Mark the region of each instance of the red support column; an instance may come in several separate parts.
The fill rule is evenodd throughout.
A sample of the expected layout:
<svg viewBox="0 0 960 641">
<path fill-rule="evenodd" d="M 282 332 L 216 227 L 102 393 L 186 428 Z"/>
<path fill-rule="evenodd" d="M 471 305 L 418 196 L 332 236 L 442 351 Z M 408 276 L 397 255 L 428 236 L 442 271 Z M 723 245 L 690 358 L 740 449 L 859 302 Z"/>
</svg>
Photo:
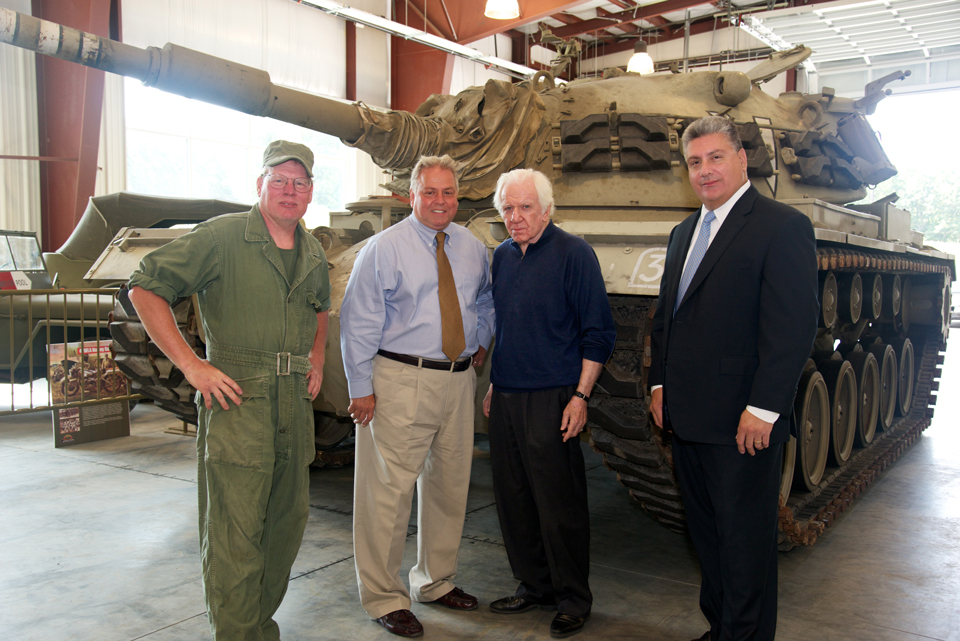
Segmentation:
<svg viewBox="0 0 960 641">
<path fill-rule="evenodd" d="M 357 69 L 356 48 L 356 23 L 346 20 L 345 25 L 346 57 L 346 87 L 345 96 L 348 101 L 357 101 L 356 90 Z"/>
<path fill-rule="evenodd" d="M 787 70 L 786 81 L 786 92 L 797 91 L 797 71 L 796 67 L 791 69 Z"/>
<path fill-rule="evenodd" d="M 39 126 L 39 156 L 78 159 L 71 162 L 40 162 L 41 199 L 41 223 L 44 251 L 52 251 L 60 247 L 72 232 L 95 189 L 104 81 L 104 72 L 83 67 L 76 64 L 37 54 L 36 58 Z M 102 36 L 109 36 L 111 11 L 111 0 L 76 0 L 69 2 L 54 0 L 33 0 L 32 7 L 34 16 Z"/>
<path fill-rule="evenodd" d="M 391 109 L 413 111 L 432 94 L 449 93 L 452 79 L 453 55 L 394 36 L 391 40 Z"/>
</svg>

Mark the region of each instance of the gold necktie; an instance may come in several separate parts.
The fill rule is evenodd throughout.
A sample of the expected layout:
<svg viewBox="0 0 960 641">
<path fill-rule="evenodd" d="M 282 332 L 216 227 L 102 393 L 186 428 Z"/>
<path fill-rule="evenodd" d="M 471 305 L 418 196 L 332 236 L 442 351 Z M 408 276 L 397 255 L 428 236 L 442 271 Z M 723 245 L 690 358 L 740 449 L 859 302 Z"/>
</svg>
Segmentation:
<svg viewBox="0 0 960 641">
<path fill-rule="evenodd" d="M 442 350 L 449 360 L 456 361 L 465 348 L 465 342 L 461 312 L 456 290 L 455 282 L 451 267 L 445 253 L 444 242 L 446 235 L 443 231 L 436 234 L 437 246 L 437 257 L 439 281 L 439 299 L 441 316 L 442 336 Z"/>
</svg>

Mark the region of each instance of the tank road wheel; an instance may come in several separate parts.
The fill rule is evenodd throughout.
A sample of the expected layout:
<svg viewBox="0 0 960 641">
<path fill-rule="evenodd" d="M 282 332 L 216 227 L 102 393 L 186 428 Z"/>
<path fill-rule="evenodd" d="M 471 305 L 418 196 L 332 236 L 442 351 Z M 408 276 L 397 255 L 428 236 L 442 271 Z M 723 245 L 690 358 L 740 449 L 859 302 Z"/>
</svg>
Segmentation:
<svg viewBox="0 0 960 641">
<path fill-rule="evenodd" d="M 839 299 L 838 310 L 840 317 L 845 323 L 855 323 L 859 320 L 863 310 L 863 286 L 861 277 L 859 273 L 844 274 L 838 282 L 838 297 Z"/>
<path fill-rule="evenodd" d="M 331 450 L 352 434 L 355 426 L 353 420 L 349 417 L 331 416 L 325 413 L 314 411 L 315 425 L 315 438 L 316 450 L 325 451 Z"/>
<path fill-rule="evenodd" d="M 827 360 L 820 363 L 819 370 L 827 387 L 830 403 L 830 434 L 829 453 L 832 464 L 839 466 L 849 460 L 853 447 L 856 429 L 858 399 L 857 394 L 857 382 L 852 365 L 846 360 Z"/>
<path fill-rule="evenodd" d="M 609 299 L 617 328 L 617 339 L 614 354 L 605 366 L 590 402 L 588 422 L 593 449 L 603 454 L 606 467 L 615 472 L 620 483 L 627 487 L 631 495 L 652 518 L 671 530 L 682 532 L 687 530 L 682 502 L 673 471 L 670 448 L 662 443 L 659 433 L 649 418 L 645 391 L 650 358 L 644 355 L 648 349 L 652 315 L 657 299 L 613 295 Z"/>
<path fill-rule="evenodd" d="M 915 383 L 915 366 L 913 345 L 909 338 L 891 340 L 891 344 L 896 355 L 898 372 L 899 372 L 897 402 L 897 410 L 900 416 L 906 416 L 912 407 Z"/>
<path fill-rule="evenodd" d="M 829 271 L 822 279 L 820 286 L 820 305 L 821 309 L 820 322 L 820 327 L 831 328 L 837 324 L 838 308 L 838 298 L 839 294 L 837 280 L 833 273 Z"/>
<path fill-rule="evenodd" d="M 875 436 L 880 409 L 880 372 L 876 357 L 872 353 L 863 351 L 853 351 L 848 354 L 847 359 L 853 368 L 857 383 L 857 391 L 859 403 L 857 410 L 856 443 L 858 447 L 864 447 L 872 442 Z"/>
<path fill-rule="evenodd" d="M 780 494 L 785 505 L 790 495 L 792 485 L 794 481 L 796 460 L 797 444 L 797 439 L 791 435 L 788 441 L 784 444 L 783 453 Z"/>
<path fill-rule="evenodd" d="M 893 423 L 898 402 L 897 393 L 898 383 L 897 358 L 892 346 L 878 342 L 871 345 L 865 346 L 867 350 L 874 355 L 877 360 L 880 374 L 880 391 L 878 421 L 877 428 L 882 431 L 889 429 Z"/>
<path fill-rule="evenodd" d="M 799 437 L 797 441 L 797 458 L 795 472 L 795 483 L 800 491 L 813 491 L 821 481 L 826 465 L 829 445 L 830 423 L 830 408 L 828 391 L 822 375 L 813 367 L 808 366 L 801 376 L 795 407 Z"/>
<path fill-rule="evenodd" d="M 151 399 L 161 408 L 172 413 L 187 423 L 197 425 L 197 411 L 193 398 L 196 390 L 186 382 L 185 377 L 149 338 L 128 297 L 128 291 L 124 288 L 118 292 L 109 328 L 113 340 L 111 346 L 117 366 L 131 381 L 131 391 Z M 195 316 L 190 298 L 183 298 L 174 302 L 172 309 L 178 328 L 189 346 L 202 357 L 204 353 L 203 343 L 199 342 Z"/>
<path fill-rule="evenodd" d="M 883 287 L 882 278 L 879 273 L 863 276 L 863 286 L 864 300 L 863 311 L 869 320 L 875 320 L 880 319 L 882 314 L 883 294 Z"/>
<path fill-rule="evenodd" d="M 889 275 L 882 276 L 882 295 L 883 299 L 880 320 L 886 323 L 890 323 L 894 331 L 899 332 L 901 328 L 902 286 L 900 276 L 895 274 Z M 877 355 L 878 363 L 882 364 L 882 360 Z"/>
</svg>

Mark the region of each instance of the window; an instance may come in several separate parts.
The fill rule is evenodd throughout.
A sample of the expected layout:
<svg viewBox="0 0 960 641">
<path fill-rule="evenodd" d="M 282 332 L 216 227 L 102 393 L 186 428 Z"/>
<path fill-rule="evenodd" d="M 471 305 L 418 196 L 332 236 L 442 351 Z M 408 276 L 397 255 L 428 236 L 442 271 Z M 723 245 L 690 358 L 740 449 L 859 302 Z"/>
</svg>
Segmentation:
<svg viewBox="0 0 960 641">
<path fill-rule="evenodd" d="M 125 79 L 127 189 L 135 192 L 172 197 L 213 198 L 251 204 L 256 201 L 255 181 L 261 170 L 263 148 L 272 140 L 283 139 L 306 144 L 314 153 L 314 198 L 303 220 L 309 228 L 329 224 L 329 212 L 344 209 L 347 175 L 348 149 L 333 137 L 274 120 L 249 115 L 225 108 L 184 98 L 142 86 L 137 80 Z"/>
</svg>

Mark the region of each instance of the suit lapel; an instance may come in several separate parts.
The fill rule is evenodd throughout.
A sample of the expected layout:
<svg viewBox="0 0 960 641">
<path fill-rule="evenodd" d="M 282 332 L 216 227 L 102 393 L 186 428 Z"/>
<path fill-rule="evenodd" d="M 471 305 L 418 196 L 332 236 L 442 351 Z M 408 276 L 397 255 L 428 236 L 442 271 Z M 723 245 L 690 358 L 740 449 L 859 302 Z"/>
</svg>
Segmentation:
<svg viewBox="0 0 960 641">
<path fill-rule="evenodd" d="M 686 256 L 693 238 L 693 233 L 696 228 L 696 224 L 699 218 L 699 213 L 689 216 L 678 225 L 675 232 L 678 241 L 675 253 L 670 255 L 668 251 L 665 279 L 669 286 L 666 291 L 666 309 L 670 310 L 670 318 L 674 308 Z"/>
<path fill-rule="evenodd" d="M 716 264 L 727 248 L 745 225 L 747 221 L 747 217 L 751 212 L 759 193 L 752 185 L 736 203 L 721 226 L 715 238 L 711 243 L 692 280 L 686 291 L 682 305 L 697 289 Z"/>
</svg>

